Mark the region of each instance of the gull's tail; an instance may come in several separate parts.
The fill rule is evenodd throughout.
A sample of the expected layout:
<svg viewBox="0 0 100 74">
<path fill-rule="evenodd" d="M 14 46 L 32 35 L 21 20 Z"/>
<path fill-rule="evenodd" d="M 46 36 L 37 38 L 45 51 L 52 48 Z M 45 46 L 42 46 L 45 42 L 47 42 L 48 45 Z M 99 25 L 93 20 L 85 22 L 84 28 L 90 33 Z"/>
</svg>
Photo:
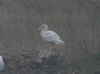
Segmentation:
<svg viewBox="0 0 100 74">
<path fill-rule="evenodd" d="M 58 41 L 55 41 L 55 44 L 61 45 L 59 44 L 64 44 L 64 41 L 60 40 L 56 40 Z"/>
</svg>

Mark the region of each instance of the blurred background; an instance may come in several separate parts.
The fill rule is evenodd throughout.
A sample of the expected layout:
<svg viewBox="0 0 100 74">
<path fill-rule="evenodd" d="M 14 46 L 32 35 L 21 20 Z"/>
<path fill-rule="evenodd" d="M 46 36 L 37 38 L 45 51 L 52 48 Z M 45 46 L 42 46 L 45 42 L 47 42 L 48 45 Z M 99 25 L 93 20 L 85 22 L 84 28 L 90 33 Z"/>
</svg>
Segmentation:
<svg viewBox="0 0 100 74">
<path fill-rule="evenodd" d="M 45 48 L 45 42 L 41 40 L 40 36 L 40 32 L 38 30 L 39 26 L 45 23 L 48 25 L 50 30 L 52 30 L 58 33 L 65 42 L 65 48 L 61 50 L 68 60 L 78 60 L 82 58 L 87 58 L 87 56 L 91 57 L 95 57 L 90 55 L 94 54 L 93 55 L 98 53 L 99 55 L 100 49 L 100 1 L 98 0 L 0 0 L 0 55 L 2 55 L 6 57 L 15 55 L 19 55 L 24 53 L 29 54 L 35 54 L 36 51 L 41 49 Z M 88 68 L 90 72 L 94 70 L 95 72 L 95 69 L 100 71 L 100 64 L 97 62 L 94 61 L 95 65 L 94 67 L 94 64 L 92 64 L 87 67 Z"/>
</svg>

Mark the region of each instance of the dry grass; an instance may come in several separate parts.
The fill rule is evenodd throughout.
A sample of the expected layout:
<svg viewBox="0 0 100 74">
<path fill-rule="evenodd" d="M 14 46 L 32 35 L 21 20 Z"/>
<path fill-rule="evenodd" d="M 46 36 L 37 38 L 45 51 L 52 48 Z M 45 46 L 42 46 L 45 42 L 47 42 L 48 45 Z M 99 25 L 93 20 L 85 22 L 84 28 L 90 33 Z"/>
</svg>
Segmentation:
<svg viewBox="0 0 100 74">
<path fill-rule="evenodd" d="M 51 29 L 57 32 L 65 42 L 66 44 L 64 45 L 66 45 L 64 49 L 62 49 L 63 53 L 66 57 L 68 59 L 73 61 L 77 59 L 83 61 L 80 59 L 96 53 L 97 52 L 99 52 L 100 46 L 99 47 L 100 41 L 100 17 L 100 1 L 98 0 L 55 0 L 0 0 L 0 43 L 0 54 L 4 56 L 5 57 L 12 55 L 12 56 L 16 55 L 27 54 L 34 54 L 38 51 L 36 50 L 44 49 L 46 45 L 45 46 L 45 42 L 42 41 L 39 35 L 39 31 L 37 29 L 41 24 L 46 23 L 50 28 Z M 84 67 L 84 71 L 85 71 L 88 67 L 85 69 Z M 88 74 L 90 73 L 86 73 L 84 74 Z"/>
</svg>

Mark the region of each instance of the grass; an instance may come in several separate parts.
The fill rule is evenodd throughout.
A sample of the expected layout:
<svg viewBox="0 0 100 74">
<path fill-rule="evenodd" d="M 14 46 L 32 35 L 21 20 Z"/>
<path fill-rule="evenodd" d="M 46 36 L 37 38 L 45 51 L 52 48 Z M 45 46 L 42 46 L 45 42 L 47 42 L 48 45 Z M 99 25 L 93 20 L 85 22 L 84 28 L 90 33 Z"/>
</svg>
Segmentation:
<svg viewBox="0 0 100 74">
<path fill-rule="evenodd" d="M 65 42 L 65 47 L 66 48 L 62 49 L 63 53 L 67 58 L 65 59 L 72 60 L 70 61 L 75 64 L 71 65 L 76 68 L 77 65 L 78 70 L 84 70 L 85 74 L 88 74 L 92 72 L 94 72 L 97 70 L 92 70 L 92 67 L 96 68 L 97 69 L 99 63 L 94 61 L 91 63 L 92 62 L 87 59 L 84 63 L 84 57 L 85 59 L 90 55 L 99 52 L 99 48 L 100 36 L 99 32 L 100 30 L 100 6 L 100 1 L 96 0 L 74 0 L 76 1 L 70 0 L 26 0 L 0 0 L 0 44 L 0 54 L 4 56 L 5 57 L 10 57 L 10 55 L 14 56 L 15 55 L 20 55 L 24 53 L 27 54 L 35 54 L 37 51 L 38 50 L 45 48 L 45 42 L 42 41 L 39 35 L 38 27 L 42 24 L 45 23 L 49 26 L 50 29 L 56 31 L 61 37 Z M 92 60 L 96 60 L 100 58 L 98 57 L 94 57 L 96 58 Z M 86 70 L 90 68 L 91 66 L 91 70 L 87 70 L 90 72 L 86 73 L 88 72 Z M 97 64 L 92 66 L 93 62 Z M 79 65 L 76 64 L 80 63 L 79 64 Z"/>
</svg>

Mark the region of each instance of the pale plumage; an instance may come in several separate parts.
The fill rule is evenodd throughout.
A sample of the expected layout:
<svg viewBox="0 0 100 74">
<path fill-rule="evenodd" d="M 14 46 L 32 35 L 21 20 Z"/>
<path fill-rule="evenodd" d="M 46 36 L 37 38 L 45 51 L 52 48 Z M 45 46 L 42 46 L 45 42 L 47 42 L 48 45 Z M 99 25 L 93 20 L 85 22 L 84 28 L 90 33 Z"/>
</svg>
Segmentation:
<svg viewBox="0 0 100 74">
<path fill-rule="evenodd" d="M 2 55 L 1 57 L 0 55 L 0 71 L 4 70 L 5 65 L 3 59 Z"/>
<path fill-rule="evenodd" d="M 41 36 L 41 38 L 46 41 L 50 42 L 54 42 L 56 44 L 64 44 L 64 41 L 62 41 L 58 34 L 53 31 L 49 30 L 48 31 L 48 26 L 45 24 L 44 24 L 40 26 L 39 30 L 41 30 L 41 34 L 40 32 Z"/>
</svg>

